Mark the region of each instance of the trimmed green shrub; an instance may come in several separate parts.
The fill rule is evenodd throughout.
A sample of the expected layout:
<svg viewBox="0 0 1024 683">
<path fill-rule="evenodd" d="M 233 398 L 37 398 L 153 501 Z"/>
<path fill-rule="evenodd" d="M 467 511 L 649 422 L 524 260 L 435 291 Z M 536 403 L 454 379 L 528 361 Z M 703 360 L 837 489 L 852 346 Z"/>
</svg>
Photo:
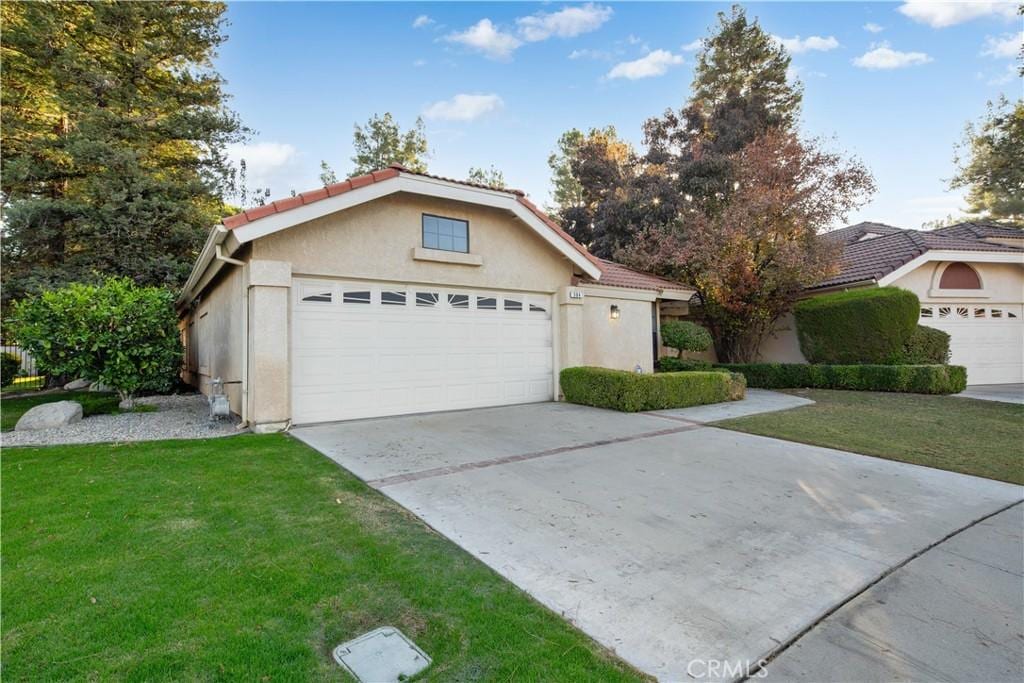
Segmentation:
<svg viewBox="0 0 1024 683">
<path fill-rule="evenodd" d="M 944 331 L 918 324 L 915 330 L 899 352 L 892 359 L 892 364 L 922 365 L 927 364 L 948 364 L 950 356 L 950 335 Z"/>
<path fill-rule="evenodd" d="M 66 376 L 97 381 L 115 389 L 123 400 L 129 400 L 140 391 L 166 391 L 174 385 L 182 358 L 182 350 L 173 303 L 174 297 L 170 291 L 154 287 L 138 287 L 128 278 L 111 278 L 99 286 L 74 284 L 18 302 L 13 308 L 12 323 L 14 337 L 35 359 L 40 370 L 52 376 Z"/>
<path fill-rule="evenodd" d="M 714 372 L 689 372 L 650 374 L 642 374 L 596 367 L 575 367 L 562 370 L 560 374 L 560 383 L 564 397 L 569 402 L 629 412 L 676 408 L 715 403 L 742 398 L 745 381 L 734 377 L 732 373 Z"/>
<path fill-rule="evenodd" d="M 895 287 L 883 287 L 852 290 L 819 296 L 801 301 L 795 306 L 794 313 L 801 350 L 810 363 L 838 364 L 880 364 L 890 362 L 903 348 L 914 332 L 920 312 L 919 300 L 913 292 Z"/>
<path fill-rule="evenodd" d="M 12 353 L 8 352 L 3 352 L 0 356 L 0 386 L 6 387 L 12 384 L 14 380 L 20 372 L 21 364 L 19 357 Z"/>
<path fill-rule="evenodd" d="M 712 363 L 706 360 L 678 358 L 674 357 L 663 357 L 658 360 L 657 372 L 708 371 L 712 370 Z"/>
<path fill-rule="evenodd" d="M 820 388 L 865 391 L 879 391 L 930 394 L 945 394 L 958 393 L 966 388 L 967 378 L 966 370 L 963 366 L 943 365 L 822 365 L 761 363 L 757 364 L 725 364 L 717 366 L 745 376 L 749 387 L 771 389 L 794 388 Z"/>
<path fill-rule="evenodd" d="M 710 332 L 705 328 L 695 323 L 687 321 L 671 320 L 663 323 L 660 329 L 662 344 L 670 348 L 676 349 L 680 357 L 683 351 L 696 352 L 702 352 L 708 350 L 713 342 Z"/>
</svg>

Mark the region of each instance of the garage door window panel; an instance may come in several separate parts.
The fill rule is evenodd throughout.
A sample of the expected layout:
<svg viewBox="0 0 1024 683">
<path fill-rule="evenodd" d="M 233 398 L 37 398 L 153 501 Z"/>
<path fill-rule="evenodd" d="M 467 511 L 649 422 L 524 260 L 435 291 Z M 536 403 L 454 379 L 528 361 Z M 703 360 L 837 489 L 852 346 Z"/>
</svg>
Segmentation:
<svg viewBox="0 0 1024 683">
<path fill-rule="evenodd" d="M 343 304 L 362 304 L 367 305 L 371 303 L 371 291 L 366 289 L 346 289 L 343 294 L 342 300 Z"/>
</svg>

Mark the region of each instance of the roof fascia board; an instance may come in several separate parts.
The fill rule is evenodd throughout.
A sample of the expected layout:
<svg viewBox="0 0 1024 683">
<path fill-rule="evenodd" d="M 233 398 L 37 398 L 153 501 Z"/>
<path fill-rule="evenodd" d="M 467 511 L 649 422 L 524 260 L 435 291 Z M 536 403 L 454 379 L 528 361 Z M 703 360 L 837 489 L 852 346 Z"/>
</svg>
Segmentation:
<svg viewBox="0 0 1024 683">
<path fill-rule="evenodd" d="M 227 237 L 229 231 L 221 225 L 216 225 L 208 236 L 188 278 L 179 295 L 176 304 L 179 308 L 187 304 L 193 295 L 193 291 L 213 260 L 217 245 L 222 244 Z"/>
<path fill-rule="evenodd" d="M 511 212 L 574 264 L 592 278 L 599 279 L 601 275 L 600 269 L 508 193 L 480 188 L 475 188 L 441 180 L 403 173 L 399 173 L 398 177 L 375 182 L 338 195 L 280 213 L 270 215 L 232 230 L 241 245 L 287 228 L 399 192 L 435 197 L 506 210 Z"/>
<path fill-rule="evenodd" d="M 878 280 L 878 286 L 887 286 L 926 263 L 936 261 L 962 261 L 980 263 L 1015 263 L 1024 264 L 1024 252 L 1017 253 L 1009 252 L 986 252 L 966 250 L 946 250 L 932 249 L 910 261 Z"/>
</svg>

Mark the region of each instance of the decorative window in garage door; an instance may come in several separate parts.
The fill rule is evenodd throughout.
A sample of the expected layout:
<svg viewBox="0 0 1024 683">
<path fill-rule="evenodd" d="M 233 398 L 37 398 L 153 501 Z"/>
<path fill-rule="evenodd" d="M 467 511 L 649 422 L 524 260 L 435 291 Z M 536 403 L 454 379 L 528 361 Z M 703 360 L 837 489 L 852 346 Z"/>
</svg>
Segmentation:
<svg viewBox="0 0 1024 683">
<path fill-rule="evenodd" d="M 438 287 L 423 288 L 405 284 L 372 284 L 365 282 L 349 282 L 296 279 L 293 291 L 295 304 L 304 308 L 338 307 L 373 310 L 380 306 L 394 312 L 418 310 L 419 314 L 428 315 L 433 311 L 478 311 L 497 316 L 528 316 L 532 318 L 551 319 L 551 296 L 520 293 L 503 294 L 496 292 Z"/>
<path fill-rule="evenodd" d="M 922 320 L 960 321 L 975 320 L 1012 320 L 1019 319 L 1019 306 L 1014 307 L 1008 306 L 988 306 L 984 307 L 971 304 L 944 304 L 940 305 L 922 305 L 920 315 Z"/>
</svg>

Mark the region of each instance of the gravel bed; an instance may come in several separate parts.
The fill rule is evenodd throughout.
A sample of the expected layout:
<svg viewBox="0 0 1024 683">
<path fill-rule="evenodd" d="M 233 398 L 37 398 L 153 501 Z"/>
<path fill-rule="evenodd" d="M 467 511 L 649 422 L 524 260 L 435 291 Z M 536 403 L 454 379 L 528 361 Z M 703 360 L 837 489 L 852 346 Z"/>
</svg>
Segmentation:
<svg viewBox="0 0 1024 683">
<path fill-rule="evenodd" d="M 127 442 L 172 439 L 191 439 L 229 436 L 243 431 L 236 427 L 237 420 L 221 420 L 211 425 L 209 421 L 209 407 L 205 396 L 198 394 L 153 396 L 137 399 L 137 404 L 153 405 L 158 409 L 154 412 L 131 412 L 112 415 L 97 415 L 86 417 L 78 422 L 58 428 L 34 431 L 6 431 L 0 437 L 3 446 L 49 445 L 112 442 Z"/>
</svg>

